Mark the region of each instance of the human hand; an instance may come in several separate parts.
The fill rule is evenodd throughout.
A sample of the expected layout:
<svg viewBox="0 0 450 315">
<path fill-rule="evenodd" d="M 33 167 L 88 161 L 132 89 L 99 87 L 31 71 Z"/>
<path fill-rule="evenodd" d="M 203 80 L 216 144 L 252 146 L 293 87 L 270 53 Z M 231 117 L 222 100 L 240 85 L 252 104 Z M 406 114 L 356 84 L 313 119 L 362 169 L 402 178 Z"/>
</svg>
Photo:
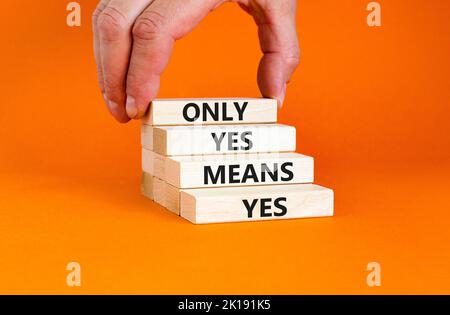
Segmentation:
<svg viewBox="0 0 450 315">
<path fill-rule="evenodd" d="M 93 15 L 94 49 L 100 87 L 110 112 L 118 121 L 124 123 L 132 119 L 139 119 L 144 115 L 150 102 L 156 97 L 160 84 L 160 77 L 170 58 L 174 42 L 187 34 L 210 12 L 227 0 L 101 0 Z M 299 61 L 299 49 L 296 31 L 296 0 L 234 0 L 246 11 L 252 15 L 257 25 L 261 49 L 264 54 L 259 65 L 257 80 L 262 96 L 277 99 L 280 107 L 283 102 L 287 84 Z"/>
</svg>

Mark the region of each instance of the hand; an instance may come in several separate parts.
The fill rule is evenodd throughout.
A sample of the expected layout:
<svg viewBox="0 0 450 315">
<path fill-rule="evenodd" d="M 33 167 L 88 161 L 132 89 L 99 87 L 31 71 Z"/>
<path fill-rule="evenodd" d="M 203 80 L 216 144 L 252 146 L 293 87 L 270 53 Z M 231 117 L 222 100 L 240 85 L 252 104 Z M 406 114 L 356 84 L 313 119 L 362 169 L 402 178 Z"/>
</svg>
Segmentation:
<svg viewBox="0 0 450 315">
<path fill-rule="evenodd" d="M 227 0 L 101 0 L 93 16 L 94 50 L 100 87 L 110 112 L 120 122 L 124 123 L 132 119 L 139 119 L 144 115 L 150 102 L 156 97 L 160 84 L 160 77 L 169 60 L 175 40 L 179 39 L 187 34 L 210 12 Z M 261 60 L 258 71 L 258 84 L 263 96 L 277 99 L 280 107 L 283 102 L 287 84 L 299 61 L 299 50 L 296 32 L 296 0 L 234 0 L 246 11 L 252 15 L 257 25 L 261 49 L 264 55 Z"/>
</svg>

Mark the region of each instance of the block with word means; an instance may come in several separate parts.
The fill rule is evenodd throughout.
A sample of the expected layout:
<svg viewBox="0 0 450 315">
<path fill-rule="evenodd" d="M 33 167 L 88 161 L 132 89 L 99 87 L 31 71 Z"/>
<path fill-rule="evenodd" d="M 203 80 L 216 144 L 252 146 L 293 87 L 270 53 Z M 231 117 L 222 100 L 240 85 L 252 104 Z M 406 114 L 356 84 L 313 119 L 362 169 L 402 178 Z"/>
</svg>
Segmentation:
<svg viewBox="0 0 450 315">
<path fill-rule="evenodd" d="M 146 146 L 147 140 L 143 140 L 143 147 L 165 156 L 178 155 L 192 155 L 213 154 L 236 153 L 277 152 L 288 152 L 295 151 L 296 147 L 296 134 L 295 127 L 279 124 L 260 124 L 256 125 L 219 125 L 197 126 L 166 126 L 154 127 L 142 125 L 143 134 L 152 134 L 152 147 Z M 152 128 L 151 132 L 146 129 Z"/>
<path fill-rule="evenodd" d="M 278 219 L 284 219 L 333 216 L 333 190 L 312 184 L 294 184 L 292 185 L 279 185 L 211 188 L 182 190 L 180 200 L 180 215 L 196 224 Z"/>
<path fill-rule="evenodd" d="M 157 99 L 152 102 L 146 116 L 142 119 L 142 123 L 148 125 L 181 125 L 204 124 L 228 124 L 251 123 L 269 123 L 276 122 L 277 118 L 277 101 L 273 99 L 261 98 L 221 98 L 203 99 Z"/>
<path fill-rule="evenodd" d="M 314 179 L 314 158 L 291 152 L 237 154 L 188 156 L 170 156 L 166 157 L 142 148 L 142 161 L 143 171 L 151 173 L 178 188 L 191 188 L 251 185 L 284 184 L 312 183 Z"/>
</svg>

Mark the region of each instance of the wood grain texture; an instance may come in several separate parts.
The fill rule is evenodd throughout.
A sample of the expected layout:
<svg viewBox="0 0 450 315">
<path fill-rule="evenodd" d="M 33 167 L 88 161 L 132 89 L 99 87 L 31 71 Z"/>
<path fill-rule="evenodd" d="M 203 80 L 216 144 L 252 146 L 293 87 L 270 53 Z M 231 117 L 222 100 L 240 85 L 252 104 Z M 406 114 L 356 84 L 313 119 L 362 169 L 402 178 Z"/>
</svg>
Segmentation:
<svg viewBox="0 0 450 315">
<path fill-rule="evenodd" d="M 165 207 L 172 212 L 178 215 L 180 215 L 180 202 L 181 192 L 182 190 L 167 183 L 165 183 L 165 196 L 164 194 L 165 202 Z"/>
<path fill-rule="evenodd" d="M 141 157 L 142 171 L 146 173 L 150 174 L 159 178 L 165 180 L 165 163 L 166 157 L 144 148 L 142 148 Z"/>
<path fill-rule="evenodd" d="M 142 147 L 146 148 L 151 151 L 153 151 L 153 127 L 144 125 L 142 125 L 141 128 L 141 143 Z"/>
<path fill-rule="evenodd" d="M 259 98 L 201 98 L 197 99 L 157 99 L 152 102 L 149 110 L 146 116 L 142 119 L 142 123 L 148 125 L 182 125 L 205 124 L 228 124 L 251 123 L 267 123 L 276 122 L 277 118 L 277 103 L 275 99 Z"/>
<path fill-rule="evenodd" d="M 153 177 L 153 187 L 154 201 L 163 206 L 164 207 L 166 207 L 166 200 L 165 196 L 166 192 L 166 182 L 159 178 L 155 177 Z"/>
<path fill-rule="evenodd" d="M 181 190 L 169 184 L 163 180 L 148 173 L 144 172 L 142 174 L 142 181 L 141 190 L 142 194 L 152 200 L 174 213 L 178 215 L 180 214 L 180 194 Z"/>
<path fill-rule="evenodd" d="M 215 188 L 196 189 L 182 190 L 180 202 L 181 216 L 196 224 L 245 221 L 303 218 L 333 216 L 333 190 L 311 184 L 297 184 L 295 185 L 283 185 Z"/>
<path fill-rule="evenodd" d="M 154 187 L 153 183 L 154 179 L 153 175 L 150 174 L 145 172 L 142 172 L 141 179 L 141 194 L 152 200 L 154 200 Z"/>
<path fill-rule="evenodd" d="M 153 127 L 152 135 L 153 139 L 152 143 L 153 147 L 148 147 L 144 144 L 151 141 L 143 141 L 143 147 L 165 156 L 214 154 L 235 153 L 280 152 L 288 152 L 295 151 L 296 147 L 296 136 L 295 127 L 279 124 L 259 124 L 255 125 L 221 125 L 199 126 L 169 126 Z"/>
</svg>

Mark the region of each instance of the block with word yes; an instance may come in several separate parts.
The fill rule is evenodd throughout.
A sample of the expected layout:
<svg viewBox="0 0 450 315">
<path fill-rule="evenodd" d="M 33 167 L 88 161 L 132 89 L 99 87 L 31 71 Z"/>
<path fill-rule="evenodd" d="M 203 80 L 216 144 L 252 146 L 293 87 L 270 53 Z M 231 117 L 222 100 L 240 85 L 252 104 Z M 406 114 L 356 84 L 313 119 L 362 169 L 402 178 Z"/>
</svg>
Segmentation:
<svg viewBox="0 0 450 315">
<path fill-rule="evenodd" d="M 155 127 L 142 125 L 142 134 L 146 134 L 151 135 L 152 140 L 142 140 L 142 144 L 144 148 L 151 150 L 161 155 L 194 155 L 213 154 L 236 153 L 277 152 L 286 152 L 295 151 L 296 143 L 296 132 L 294 127 L 280 124 L 255 124 L 249 125 L 246 124 L 242 125 L 215 125 L 193 126 L 161 126 Z M 151 142 L 151 146 L 146 144 Z"/>
<path fill-rule="evenodd" d="M 239 187 L 230 187 L 211 189 L 199 189 L 183 190 L 181 194 L 180 207 L 181 211 L 180 215 L 192 222 L 197 224 L 206 223 L 249 221 L 275 219 L 284 219 L 333 216 L 333 191 L 317 185 L 307 184 L 300 185 L 286 185 Z"/>
</svg>

